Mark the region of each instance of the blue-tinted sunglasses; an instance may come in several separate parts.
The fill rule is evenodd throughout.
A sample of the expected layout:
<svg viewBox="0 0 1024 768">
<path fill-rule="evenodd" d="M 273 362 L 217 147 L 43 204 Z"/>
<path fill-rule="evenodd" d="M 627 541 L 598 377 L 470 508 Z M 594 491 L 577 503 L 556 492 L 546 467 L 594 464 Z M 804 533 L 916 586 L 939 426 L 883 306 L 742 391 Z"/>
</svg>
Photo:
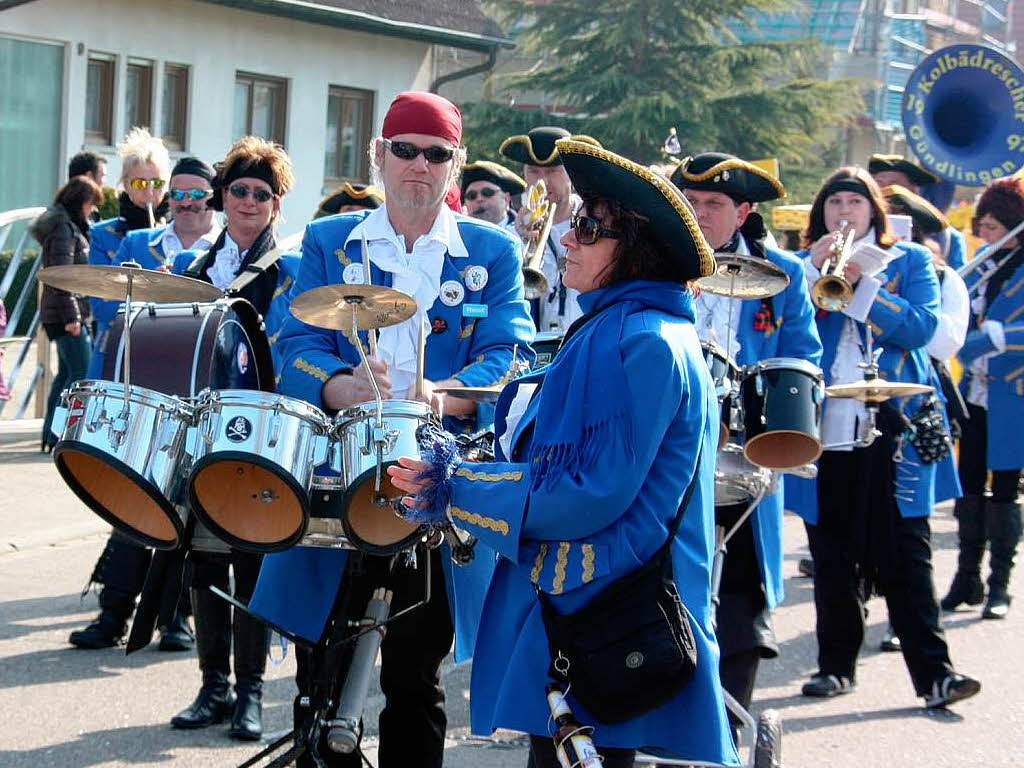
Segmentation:
<svg viewBox="0 0 1024 768">
<path fill-rule="evenodd" d="M 186 197 L 193 201 L 198 201 L 203 199 L 212 194 L 212 190 L 200 189 L 171 189 L 169 193 L 170 198 L 175 201 L 183 201 Z"/>
</svg>

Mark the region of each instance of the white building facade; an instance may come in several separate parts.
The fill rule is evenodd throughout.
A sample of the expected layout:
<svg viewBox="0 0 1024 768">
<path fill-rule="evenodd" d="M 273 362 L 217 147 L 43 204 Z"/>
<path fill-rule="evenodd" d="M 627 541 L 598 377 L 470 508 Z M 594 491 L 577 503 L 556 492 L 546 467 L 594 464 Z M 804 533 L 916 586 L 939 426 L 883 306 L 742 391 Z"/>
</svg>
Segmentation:
<svg viewBox="0 0 1024 768">
<path fill-rule="evenodd" d="M 235 138 L 250 132 L 281 142 L 293 160 L 298 184 L 283 203 L 282 235 L 297 231 L 311 218 L 321 197 L 344 180 L 367 181 L 366 142 L 377 133 L 390 101 L 400 90 L 429 90 L 434 74 L 433 47 L 447 44 L 483 53 L 508 43 L 474 0 L 423 2 L 402 18 L 382 18 L 359 9 L 360 2 L 206 2 L 195 0 L 41 0 L 0 3 L 0 210 L 48 203 L 65 176 L 69 157 L 86 148 L 108 159 L 108 184 L 115 185 L 120 172 L 115 145 L 132 125 L 144 125 L 165 138 L 173 158 L 191 154 L 212 163 L 222 158 Z"/>
</svg>

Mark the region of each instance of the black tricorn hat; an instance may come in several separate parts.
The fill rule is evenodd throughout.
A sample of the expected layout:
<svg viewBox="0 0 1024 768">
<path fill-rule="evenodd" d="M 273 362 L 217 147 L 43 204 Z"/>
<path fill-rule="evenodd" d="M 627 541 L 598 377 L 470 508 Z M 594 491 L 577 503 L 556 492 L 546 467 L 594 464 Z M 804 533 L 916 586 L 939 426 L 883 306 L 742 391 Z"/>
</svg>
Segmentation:
<svg viewBox="0 0 1024 768">
<path fill-rule="evenodd" d="M 904 173 L 911 182 L 920 186 L 931 184 L 939 181 L 939 177 L 926 170 L 907 159 L 902 155 L 873 154 L 869 159 L 868 166 L 868 173 L 873 174 L 887 171 Z"/>
<path fill-rule="evenodd" d="M 655 237 L 677 257 L 688 280 L 709 275 L 716 269 L 714 255 L 699 228 L 692 208 L 678 189 L 662 176 L 641 165 L 592 144 L 571 138 L 557 140 L 557 148 L 576 191 L 582 196 L 616 201 L 629 210 L 641 215 L 649 221 Z"/>
<path fill-rule="evenodd" d="M 516 135 L 505 139 L 499 147 L 499 153 L 510 159 L 527 165 L 542 166 L 562 165 L 556 146 L 556 141 L 563 138 L 570 138 L 601 148 L 600 143 L 594 138 L 584 135 L 571 135 L 566 129 L 550 126 L 532 128 L 526 135 Z"/>
<path fill-rule="evenodd" d="M 900 185 L 890 185 L 882 189 L 882 195 L 889 204 L 892 213 L 909 215 L 912 219 L 914 224 L 925 234 L 939 233 L 950 225 L 944 215 L 927 200 Z"/>
<path fill-rule="evenodd" d="M 384 203 L 384 193 L 376 187 L 369 185 L 345 182 L 320 202 L 315 218 L 330 215 L 337 214 L 344 205 L 356 205 L 371 209 L 376 209 Z"/>
<path fill-rule="evenodd" d="M 525 181 L 515 173 L 501 165 L 490 161 L 482 160 L 464 166 L 462 172 L 461 187 L 463 191 L 471 184 L 477 181 L 488 181 L 499 187 L 505 192 L 512 194 L 524 192 L 527 186 Z"/>
<path fill-rule="evenodd" d="M 691 157 L 684 158 L 672 173 L 670 179 L 678 188 L 724 193 L 738 203 L 745 202 L 756 203 L 785 197 L 786 191 L 780 181 L 763 169 L 729 154 L 708 152 Z"/>
</svg>

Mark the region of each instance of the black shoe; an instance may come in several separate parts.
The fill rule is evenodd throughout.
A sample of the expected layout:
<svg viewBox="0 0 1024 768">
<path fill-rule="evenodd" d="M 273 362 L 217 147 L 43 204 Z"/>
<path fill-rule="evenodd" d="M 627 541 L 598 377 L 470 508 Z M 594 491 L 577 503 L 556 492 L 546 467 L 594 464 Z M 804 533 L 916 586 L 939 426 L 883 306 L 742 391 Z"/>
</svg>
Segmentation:
<svg viewBox="0 0 1024 768">
<path fill-rule="evenodd" d="M 802 695 L 812 697 L 828 698 L 852 692 L 856 686 L 854 681 L 844 676 L 820 674 L 811 677 L 811 680 L 802 687 Z"/>
<path fill-rule="evenodd" d="M 84 649 L 102 649 L 116 646 L 121 643 L 127 631 L 126 622 L 122 621 L 110 611 L 104 609 L 93 622 L 84 629 L 71 632 L 69 642 L 76 647 Z"/>
<path fill-rule="evenodd" d="M 800 575 L 810 578 L 813 578 L 815 571 L 813 560 L 808 558 L 801 558 L 798 562 L 798 571 Z"/>
<path fill-rule="evenodd" d="M 220 690 L 204 685 L 191 705 L 174 716 L 171 720 L 172 727 L 180 729 L 198 729 L 223 722 L 232 711 L 235 704 L 235 695 L 226 685 Z"/>
<path fill-rule="evenodd" d="M 990 593 L 989 598 L 982 613 L 982 619 L 1003 619 L 1007 616 L 1012 598 L 1005 590 L 998 588 L 993 588 Z"/>
<path fill-rule="evenodd" d="M 884 635 L 879 647 L 881 652 L 900 652 L 902 648 L 901 641 L 894 631 L 891 624 L 889 624 Z"/>
<path fill-rule="evenodd" d="M 263 734 L 262 718 L 262 687 L 237 687 L 237 698 L 230 726 L 230 736 L 235 739 L 247 741 L 259 741 Z"/>
<path fill-rule="evenodd" d="M 941 609 L 946 612 L 951 612 L 955 610 L 962 604 L 973 606 L 981 604 L 984 600 L 984 586 L 978 574 L 966 576 L 959 572 L 955 576 L 947 595 L 940 602 Z"/>
<path fill-rule="evenodd" d="M 187 651 L 192 650 L 195 644 L 194 635 L 186 617 L 177 612 L 170 625 L 160 628 L 161 638 L 159 645 L 159 651 Z"/>
<path fill-rule="evenodd" d="M 940 680 L 935 681 L 931 694 L 925 696 L 925 708 L 941 708 L 975 695 L 981 691 L 981 685 L 979 681 L 952 671 Z"/>
</svg>

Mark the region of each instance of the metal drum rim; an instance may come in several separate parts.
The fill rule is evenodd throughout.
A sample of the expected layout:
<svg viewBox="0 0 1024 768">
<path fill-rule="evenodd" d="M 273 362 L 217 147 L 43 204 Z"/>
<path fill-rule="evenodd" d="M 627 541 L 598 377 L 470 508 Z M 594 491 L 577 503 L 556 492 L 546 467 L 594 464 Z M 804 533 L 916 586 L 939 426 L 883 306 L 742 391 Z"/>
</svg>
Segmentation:
<svg viewBox="0 0 1024 768">
<path fill-rule="evenodd" d="M 773 370 L 794 370 L 811 375 L 817 379 L 823 379 L 823 373 L 821 368 L 806 360 L 798 358 L 775 357 L 777 358 L 768 358 L 743 367 L 742 374 L 746 378 L 757 373 Z"/>
<path fill-rule="evenodd" d="M 326 434 L 330 425 L 330 420 L 323 411 L 302 400 L 284 395 L 256 390 L 234 389 L 216 390 L 204 389 L 196 397 L 195 411 L 196 416 L 215 405 L 234 407 L 248 407 L 268 411 L 278 411 L 314 424 L 319 430 L 318 435 Z"/>
<path fill-rule="evenodd" d="M 145 406 L 158 408 L 164 410 L 181 412 L 186 418 L 192 418 L 194 411 L 193 406 L 185 400 L 175 395 L 170 395 L 145 387 L 132 384 L 128 396 L 128 401 Z M 99 379 L 86 379 L 75 381 L 66 388 L 66 400 L 79 393 L 100 394 L 124 401 L 125 388 L 122 383 Z"/>
<path fill-rule="evenodd" d="M 429 404 L 419 401 L 403 399 L 390 399 L 382 401 L 382 412 L 385 417 L 401 417 L 418 418 L 429 417 L 431 410 Z M 363 403 L 356 404 L 340 411 L 334 418 L 333 422 L 335 430 L 340 430 L 355 422 L 360 422 L 376 414 L 376 401 L 368 401 Z"/>
</svg>

